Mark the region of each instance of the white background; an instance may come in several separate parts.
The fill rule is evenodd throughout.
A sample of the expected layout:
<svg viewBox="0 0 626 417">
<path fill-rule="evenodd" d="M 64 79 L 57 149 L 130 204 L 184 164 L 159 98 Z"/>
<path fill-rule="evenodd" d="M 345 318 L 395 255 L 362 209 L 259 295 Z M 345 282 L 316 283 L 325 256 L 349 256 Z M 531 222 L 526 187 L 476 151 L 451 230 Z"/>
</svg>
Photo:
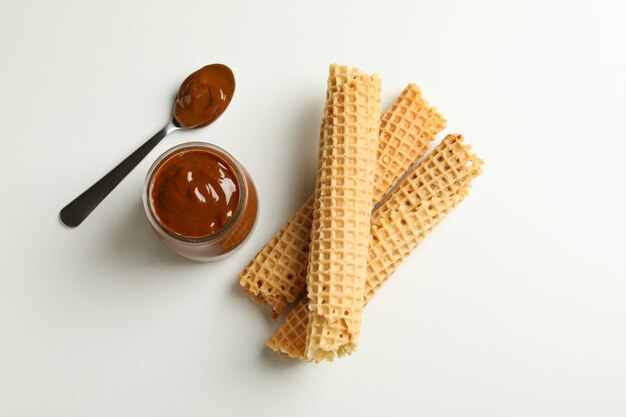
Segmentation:
<svg viewBox="0 0 626 417">
<path fill-rule="evenodd" d="M 624 167 L 626 152 L 626 7 L 624 1 L 339 2 L 130 1 L 0 1 L 0 116 L 2 124 L 0 163 L 0 412 L 1 416 L 408 416 L 626 416 L 626 178 Z M 243 295 L 234 282 L 238 272 L 312 191 L 327 69 L 333 61 L 381 74 L 386 107 L 408 82 L 415 82 L 449 120 L 447 132 L 461 132 L 486 164 L 468 199 L 417 249 L 366 309 L 359 353 L 331 364 L 301 364 L 274 355 L 263 344 L 278 324 Z M 140 188 L 149 165 L 168 147 L 190 140 L 206 140 L 229 149 L 252 173 L 262 198 L 259 226 L 250 241 L 234 256 L 215 264 L 194 264 L 172 254 L 155 239 L 140 205 Z M 64 229 L 56 219 L 60 209 L 165 124 L 178 83 L 189 73 L 213 61 L 231 65 L 238 83 L 234 100 L 225 115 L 207 129 L 172 134 L 75 230 Z"/>
</svg>

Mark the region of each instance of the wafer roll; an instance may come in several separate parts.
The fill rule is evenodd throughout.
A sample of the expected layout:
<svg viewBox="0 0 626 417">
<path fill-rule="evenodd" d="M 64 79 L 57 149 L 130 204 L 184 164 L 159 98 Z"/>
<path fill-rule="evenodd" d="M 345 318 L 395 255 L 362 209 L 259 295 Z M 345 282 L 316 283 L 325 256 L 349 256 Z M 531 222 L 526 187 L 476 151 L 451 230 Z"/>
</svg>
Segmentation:
<svg viewBox="0 0 626 417">
<path fill-rule="evenodd" d="M 287 304 L 295 301 L 303 295 L 306 287 L 306 274 L 313 206 L 313 200 L 311 197 L 261 250 L 239 276 L 239 283 L 257 303 L 270 305 L 276 318 L 281 313 Z M 426 152 L 435 136 L 445 127 L 446 122 L 442 115 L 423 98 L 420 89 L 414 84 L 409 84 L 380 119 L 379 144 L 377 155 L 377 164 L 372 202 L 372 207 L 384 196 L 399 179 L 404 172 Z M 335 67 L 331 65 L 328 85 L 327 102 L 331 92 L 336 90 L 338 85 L 344 85 L 346 80 Z"/>
<path fill-rule="evenodd" d="M 416 207 L 415 211 L 407 212 L 403 206 L 396 212 L 391 212 L 381 218 L 379 215 L 373 222 L 371 230 L 372 241 L 368 255 L 368 275 L 366 283 L 365 302 L 366 304 L 401 262 L 410 252 L 443 217 L 447 212 L 463 198 L 464 193 L 460 192 L 452 198 L 443 199 L 439 198 L 434 198 Z M 306 331 L 308 324 L 308 312 L 307 299 L 303 298 L 287 316 L 284 322 L 268 341 L 268 346 L 274 350 L 300 360 L 305 360 Z M 346 352 L 340 351 L 339 356 Z"/>
<path fill-rule="evenodd" d="M 320 144 L 320 158 L 318 166 L 307 279 L 307 293 L 309 301 L 309 319 L 306 354 L 307 358 L 317 360 L 324 358 L 331 359 L 341 349 L 350 352 L 357 349 L 360 328 L 367 263 L 367 254 L 378 141 L 381 93 L 381 82 L 379 77 L 366 74 L 355 68 L 340 67 L 350 81 L 332 95 L 328 117 Z"/>
<path fill-rule="evenodd" d="M 402 180 L 388 198 L 373 214 L 371 230 L 372 237 L 368 251 L 368 264 L 364 298 L 366 304 L 390 276 L 401 262 L 445 216 L 448 212 L 462 201 L 467 194 L 471 180 L 480 174 L 482 161 L 470 153 L 470 146 L 463 143 L 461 135 L 449 135 L 412 171 Z M 268 342 L 268 346 L 277 352 L 302 360 L 306 360 L 305 351 L 308 316 L 306 297 L 288 314 L 285 320 Z M 339 356 L 347 352 L 339 351 Z"/>
</svg>

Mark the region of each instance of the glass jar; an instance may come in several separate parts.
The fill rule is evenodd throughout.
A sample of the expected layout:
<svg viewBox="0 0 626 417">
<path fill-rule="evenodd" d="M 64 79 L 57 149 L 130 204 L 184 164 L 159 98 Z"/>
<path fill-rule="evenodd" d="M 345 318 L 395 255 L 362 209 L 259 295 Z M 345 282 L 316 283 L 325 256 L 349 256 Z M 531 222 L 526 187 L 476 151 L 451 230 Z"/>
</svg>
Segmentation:
<svg viewBox="0 0 626 417">
<path fill-rule="evenodd" d="M 192 260 L 205 262 L 217 260 L 229 254 L 247 240 L 255 227 L 258 211 L 258 199 L 256 189 L 249 173 L 237 160 L 224 150 L 214 145 L 201 142 L 189 142 L 174 147 L 168 150 L 157 159 L 148 171 L 143 191 L 143 203 L 146 214 L 153 229 L 162 242 L 173 251 Z M 157 179 L 166 173 L 161 173 L 161 169 L 169 160 L 174 165 L 177 156 L 181 157 L 191 151 L 198 151 L 205 152 L 229 170 L 232 177 L 232 182 L 238 191 L 238 200 L 234 209 L 227 212 L 230 216 L 226 223 L 216 232 L 200 236 L 192 236 L 177 232 L 159 217 L 159 203 L 155 204 L 153 190 Z M 173 219 L 184 221 L 185 209 L 176 211 L 176 216 L 184 218 Z M 191 182 L 191 172 L 186 174 Z M 203 204 L 207 197 L 201 196 Z M 215 190 L 206 188 L 215 195 Z M 197 186 L 194 192 L 198 193 Z"/>
</svg>

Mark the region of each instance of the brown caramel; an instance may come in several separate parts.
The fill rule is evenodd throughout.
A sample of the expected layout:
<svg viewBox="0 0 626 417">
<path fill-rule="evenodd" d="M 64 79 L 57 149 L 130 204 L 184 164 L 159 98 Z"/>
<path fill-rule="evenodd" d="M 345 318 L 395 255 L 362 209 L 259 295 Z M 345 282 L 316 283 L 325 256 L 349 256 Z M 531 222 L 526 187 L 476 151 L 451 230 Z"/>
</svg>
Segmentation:
<svg viewBox="0 0 626 417">
<path fill-rule="evenodd" d="M 162 225 L 174 233 L 189 238 L 198 238 L 210 236 L 222 230 L 233 218 L 237 212 L 240 202 L 240 187 L 239 180 L 227 162 L 209 151 L 196 149 L 177 153 L 164 162 L 155 174 L 151 195 L 155 213 Z"/>
<path fill-rule="evenodd" d="M 193 128 L 208 125 L 220 116 L 230 103 L 235 89 L 235 82 L 232 70 L 223 64 L 212 64 L 204 67 L 191 74 L 184 80 L 179 89 L 174 110 L 174 117 L 178 125 L 187 128 Z"/>
</svg>

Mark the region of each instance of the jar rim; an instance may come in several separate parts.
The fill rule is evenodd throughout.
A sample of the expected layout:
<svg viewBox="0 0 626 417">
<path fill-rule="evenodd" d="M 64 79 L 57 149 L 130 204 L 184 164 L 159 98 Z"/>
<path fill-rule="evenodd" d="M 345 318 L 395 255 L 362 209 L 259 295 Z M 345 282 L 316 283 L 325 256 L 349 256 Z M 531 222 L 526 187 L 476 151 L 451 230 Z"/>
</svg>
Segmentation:
<svg viewBox="0 0 626 417">
<path fill-rule="evenodd" d="M 186 142 L 175 146 L 167 150 L 157 158 L 148 171 L 145 179 L 143 197 L 144 207 L 150 221 L 158 230 L 175 239 L 181 241 L 188 243 L 205 243 L 218 240 L 229 233 L 238 221 L 243 211 L 248 192 L 247 187 L 242 168 L 234 157 L 221 147 L 205 142 L 194 141 L 196 142 Z M 234 214 L 228 223 L 222 228 L 216 232 L 209 235 L 198 237 L 188 237 L 175 232 L 163 224 L 154 210 L 152 195 L 152 190 L 157 173 L 162 165 L 176 155 L 192 150 L 204 150 L 215 155 L 228 165 L 228 167 L 235 175 L 237 186 L 240 191 L 238 204 Z"/>
</svg>

